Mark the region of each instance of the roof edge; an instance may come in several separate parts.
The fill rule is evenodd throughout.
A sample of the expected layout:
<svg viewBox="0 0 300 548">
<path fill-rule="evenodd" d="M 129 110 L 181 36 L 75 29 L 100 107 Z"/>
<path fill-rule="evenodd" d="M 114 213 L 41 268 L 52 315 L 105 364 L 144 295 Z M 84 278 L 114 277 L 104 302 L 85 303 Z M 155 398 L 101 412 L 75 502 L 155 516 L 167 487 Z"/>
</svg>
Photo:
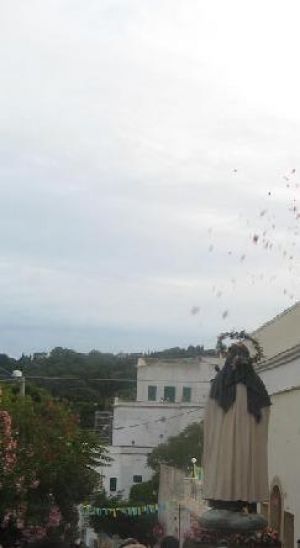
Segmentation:
<svg viewBox="0 0 300 548">
<path fill-rule="evenodd" d="M 299 306 L 300 306 L 300 301 L 297 301 L 295 304 L 290 307 L 284 310 L 275 316 L 270 320 L 269 320 L 261 325 L 261 326 L 257 328 L 253 331 L 251 331 L 251 335 L 254 335 L 258 333 L 263 329 L 268 326 L 280 319 Z"/>
</svg>

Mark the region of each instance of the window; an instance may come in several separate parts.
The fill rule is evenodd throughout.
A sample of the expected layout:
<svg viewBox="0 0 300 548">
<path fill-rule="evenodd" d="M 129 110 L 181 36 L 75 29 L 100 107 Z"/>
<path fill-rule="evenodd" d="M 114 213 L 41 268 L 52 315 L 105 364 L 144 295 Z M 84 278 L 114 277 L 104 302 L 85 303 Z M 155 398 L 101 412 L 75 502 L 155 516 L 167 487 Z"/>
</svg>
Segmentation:
<svg viewBox="0 0 300 548">
<path fill-rule="evenodd" d="M 157 386 L 149 385 L 148 388 L 148 401 L 156 401 L 157 395 Z"/>
<path fill-rule="evenodd" d="M 182 397 L 182 401 L 185 402 L 190 402 L 191 400 L 191 387 L 183 387 Z"/>
<path fill-rule="evenodd" d="M 113 492 L 117 490 L 117 478 L 115 477 L 111 477 L 110 480 L 110 491 Z"/>
<path fill-rule="evenodd" d="M 142 483 L 143 479 L 142 481 L 142 476 L 140 475 L 134 475 L 133 478 L 133 482 L 136 483 Z"/>
<path fill-rule="evenodd" d="M 175 387 L 173 386 L 165 386 L 164 389 L 164 400 L 170 402 L 175 402 Z"/>
</svg>

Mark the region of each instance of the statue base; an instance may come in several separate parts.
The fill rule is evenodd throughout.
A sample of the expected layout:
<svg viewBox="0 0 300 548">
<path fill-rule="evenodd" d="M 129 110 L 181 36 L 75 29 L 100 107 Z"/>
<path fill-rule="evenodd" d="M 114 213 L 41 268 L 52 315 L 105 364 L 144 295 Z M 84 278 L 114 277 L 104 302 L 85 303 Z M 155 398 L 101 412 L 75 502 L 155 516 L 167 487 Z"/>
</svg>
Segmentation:
<svg viewBox="0 0 300 548">
<path fill-rule="evenodd" d="M 229 533 L 249 533 L 261 530 L 267 527 L 267 520 L 260 514 L 240 512 L 223 509 L 210 509 L 202 514 L 199 520 L 200 524 L 204 529 L 218 531 L 223 531 Z"/>
</svg>

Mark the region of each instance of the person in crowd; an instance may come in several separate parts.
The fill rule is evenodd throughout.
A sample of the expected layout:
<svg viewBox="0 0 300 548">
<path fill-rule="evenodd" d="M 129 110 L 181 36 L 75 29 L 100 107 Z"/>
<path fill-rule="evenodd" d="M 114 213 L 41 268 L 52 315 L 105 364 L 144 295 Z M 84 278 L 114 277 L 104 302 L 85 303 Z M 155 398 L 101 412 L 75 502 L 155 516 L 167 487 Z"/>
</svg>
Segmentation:
<svg viewBox="0 0 300 548">
<path fill-rule="evenodd" d="M 160 548 L 179 548 L 179 541 L 176 537 L 169 535 L 170 536 L 166 536 L 161 540 L 160 544 Z"/>
<path fill-rule="evenodd" d="M 124 540 L 123 540 L 119 547 L 120 548 L 146 548 L 145 545 L 141 544 L 137 539 L 132 538 L 128 538 Z"/>
<path fill-rule="evenodd" d="M 69 544 L 65 542 L 62 540 L 56 540 L 50 539 L 47 537 L 43 539 L 30 544 L 30 548 L 70 548 Z"/>
</svg>

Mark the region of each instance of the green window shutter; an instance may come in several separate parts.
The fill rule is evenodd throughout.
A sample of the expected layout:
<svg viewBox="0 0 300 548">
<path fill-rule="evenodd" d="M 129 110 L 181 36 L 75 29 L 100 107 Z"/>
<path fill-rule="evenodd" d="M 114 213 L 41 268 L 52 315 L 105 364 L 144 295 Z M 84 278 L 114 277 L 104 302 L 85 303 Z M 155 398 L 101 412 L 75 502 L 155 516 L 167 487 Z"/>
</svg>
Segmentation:
<svg viewBox="0 0 300 548">
<path fill-rule="evenodd" d="M 149 385 L 148 388 L 148 401 L 156 401 L 157 397 L 157 386 L 151 385 Z"/>
<path fill-rule="evenodd" d="M 110 491 L 113 492 L 117 490 L 117 478 L 115 477 L 111 477 L 110 480 Z"/>
<path fill-rule="evenodd" d="M 185 402 L 190 402 L 191 400 L 191 387 L 183 387 L 182 397 L 182 401 Z"/>
<path fill-rule="evenodd" d="M 173 386 L 165 386 L 164 389 L 164 400 L 167 401 L 171 402 L 175 402 L 175 393 L 176 395 L 175 387 Z"/>
</svg>

